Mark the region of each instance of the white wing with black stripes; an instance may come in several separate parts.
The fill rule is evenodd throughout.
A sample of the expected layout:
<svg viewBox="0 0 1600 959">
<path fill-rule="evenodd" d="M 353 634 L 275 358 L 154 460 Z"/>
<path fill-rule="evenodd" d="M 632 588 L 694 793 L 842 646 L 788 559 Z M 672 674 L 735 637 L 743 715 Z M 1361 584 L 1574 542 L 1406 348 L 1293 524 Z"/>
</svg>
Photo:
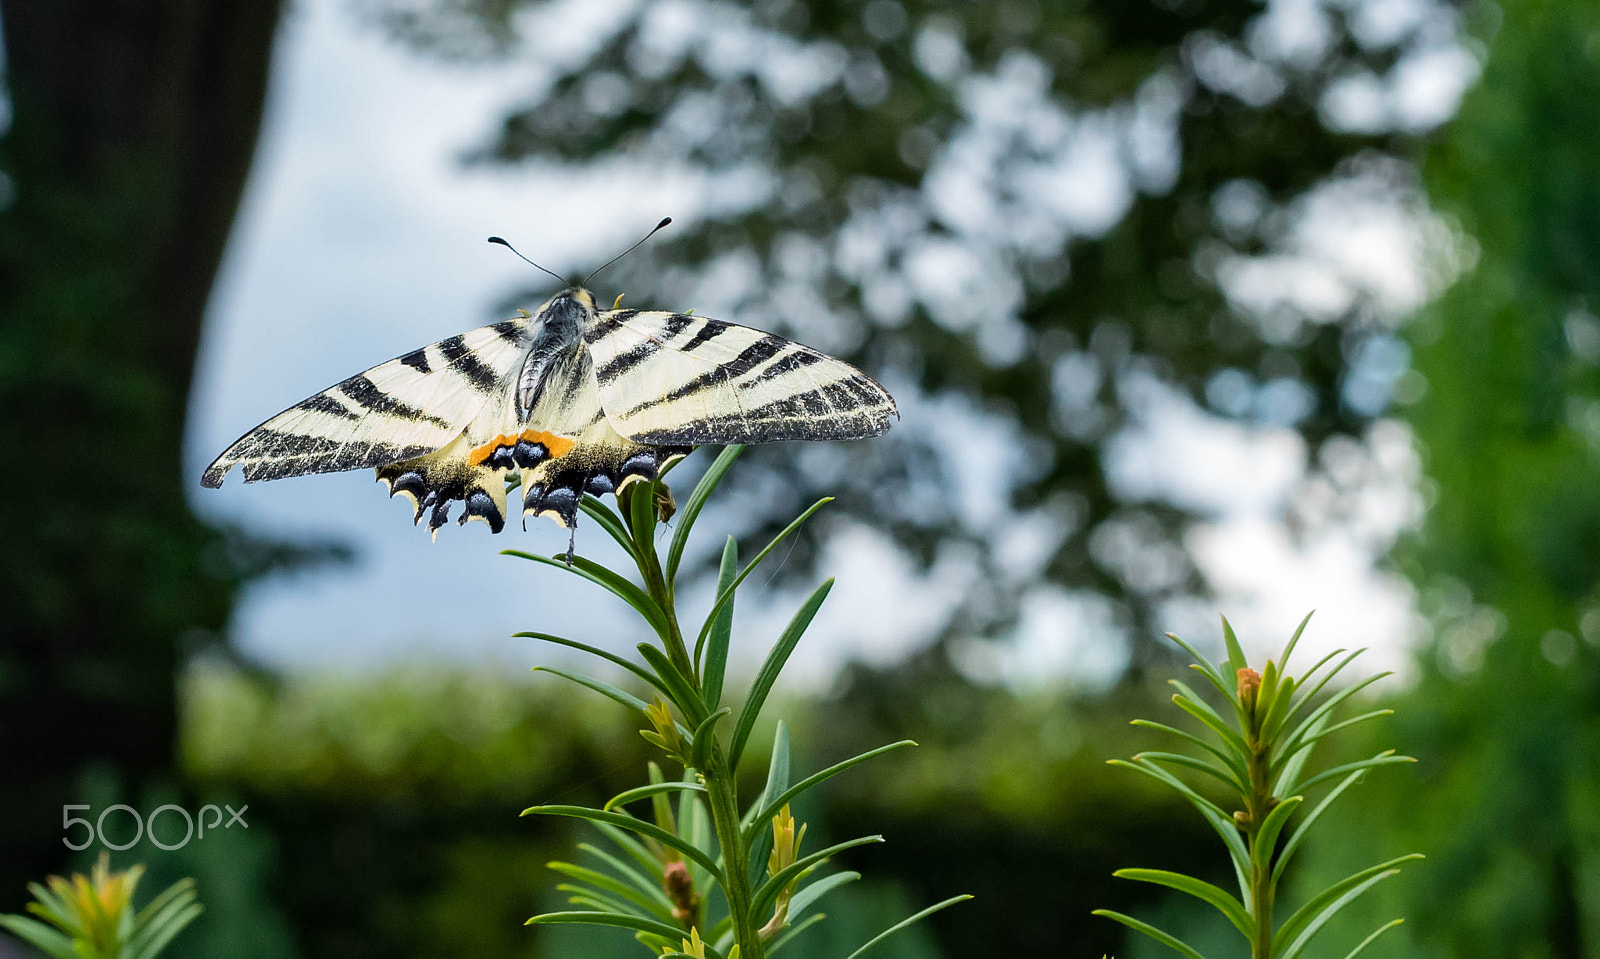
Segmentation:
<svg viewBox="0 0 1600 959">
<path fill-rule="evenodd" d="M 505 393 L 505 382 L 515 371 L 527 349 L 528 319 L 520 318 L 470 331 L 406 354 L 350 378 L 289 408 L 253 429 L 230 446 L 203 472 L 202 486 L 217 488 L 234 465 L 242 467 L 245 482 L 381 466 L 433 452 L 458 438 L 487 405 Z"/>
<path fill-rule="evenodd" d="M 589 291 L 569 287 L 547 301 L 537 313 L 461 334 L 387 362 L 306 399 L 247 433 L 206 468 L 201 484 L 216 488 L 235 465 L 242 468 L 246 482 L 372 467 L 392 493 L 412 500 L 415 521 L 437 532 L 456 501 L 464 505 L 458 521 L 482 520 L 499 533 L 508 515 L 507 486 L 520 487 L 520 512 L 574 525 L 583 495 L 615 493 L 633 481 L 654 479 L 665 465 L 699 445 L 869 437 L 884 432 L 897 414 L 889 394 L 866 374 L 839 360 L 775 335 L 686 314 L 598 309 Z"/>
<path fill-rule="evenodd" d="M 619 434 L 641 444 L 747 444 L 790 440 L 857 439 L 883 434 L 898 414 L 893 399 L 873 378 L 848 364 L 780 336 L 729 323 L 681 313 L 615 310 L 599 314 L 585 333 L 605 417 Z"/>
</svg>

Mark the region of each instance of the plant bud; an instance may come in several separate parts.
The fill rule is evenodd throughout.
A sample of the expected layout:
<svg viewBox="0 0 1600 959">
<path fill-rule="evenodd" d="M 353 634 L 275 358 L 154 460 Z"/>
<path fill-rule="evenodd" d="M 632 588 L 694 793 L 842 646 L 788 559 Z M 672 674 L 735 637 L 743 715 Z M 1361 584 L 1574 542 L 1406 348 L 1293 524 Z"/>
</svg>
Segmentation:
<svg viewBox="0 0 1600 959">
<path fill-rule="evenodd" d="M 673 917 L 681 922 L 692 919 L 698 910 L 699 898 L 694 890 L 692 876 L 686 863 L 681 860 L 674 860 L 666 864 L 663 871 L 663 886 L 668 898 L 673 905 Z"/>
<path fill-rule="evenodd" d="M 1261 674 L 1253 669 L 1247 667 L 1237 670 L 1237 684 L 1238 695 L 1242 706 L 1248 714 L 1254 714 L 1262 681 Z"/>
</svg>

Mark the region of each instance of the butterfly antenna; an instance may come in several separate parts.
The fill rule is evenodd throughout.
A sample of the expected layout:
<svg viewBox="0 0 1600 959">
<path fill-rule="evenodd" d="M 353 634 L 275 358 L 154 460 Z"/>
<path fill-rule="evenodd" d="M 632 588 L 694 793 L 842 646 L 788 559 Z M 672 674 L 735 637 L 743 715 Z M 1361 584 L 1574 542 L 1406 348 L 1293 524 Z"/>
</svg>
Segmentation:
<svg viewBox="0 0 1600 959">
<path fill-rule="evenodd" d="M 626 250 L 614 257 L 585 277 L 581 285 L 588 286 L 589 280 L 636 249 L 652 237 L 655 233 L 669 225 L 672 221 L 672 217 L 665 217 L 644 237 Z"/>
<path fill-rule="evenodd" d="M 487 239 L 489 243 L 503 245 L 517 256 L 536 268 L 552 276 L 564 285 L 568 285 L 567 280 L 528 258 L 515 249 L 507 240 L 498 236 L 492 236 Z"/>
</svg>

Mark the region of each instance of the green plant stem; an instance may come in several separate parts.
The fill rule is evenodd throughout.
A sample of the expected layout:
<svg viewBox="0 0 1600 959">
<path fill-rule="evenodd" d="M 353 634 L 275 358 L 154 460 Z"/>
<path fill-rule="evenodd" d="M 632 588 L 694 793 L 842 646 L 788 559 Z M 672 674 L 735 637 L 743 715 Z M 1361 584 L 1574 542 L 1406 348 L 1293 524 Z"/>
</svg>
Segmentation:
<svg viewBox="0 0 1600 959">
<path fill-rule="evenodd" d="M 749 864 L 744 844 L 734 771 L 730 768 L 720 743 L 714 741 L 704 768 L 697 770 L 705 786 L 710 815 L 723 859 L 724 890 L 741 959 L 764 959 L 764 945 L 760 937 L 758 919 L 751 914 L 752 895 L 749 878 Z M 651 538 L 653 528 L 640 530 L 631 521 L 634 512 L 630 505 L 625 511 L 636 545 L 638 566 L 647 591 L 666 613 L 667 632 L 662 638 L 668 657 L 693 686 L 696 695 L 703 690 L 702 680 L 686 647 L 675 606 L 675 589 L 667 580 Z M 633 496 L 643 495 L 636 486 Z M 705 734 L 715 736 L 714 729 Z"/>
<path fill-rule="evenodd" d="M 707 769 L 700 771 L 705 782 L 712 820 L 723 858 L 724 892 L 733 921 L 733 929 L 740 952 L 740 959 L 764 959 L 764 945 L 760 937 L 758 918 L 751 914 L 751 891 L 749 887 L 749 864 L 742 840 L 740 818 L 733 771 L 729 769 L 720 744 L 715 744 Z"/>
<path fill-rule="evenodd" d="M 634 533 L 637 551 L 636 560 L 647 592 L 667 614 L 668 631 L 662 638 L 666 653 L 673 664 L 693 685 L 696 691 L 700 691 L 700 678 L 688 653 L 676 613 L 672 585 L 667 583 L 651 538 L 654 529 L 642 531 L 635 530 L 630 523 L 630 532 Z M 631 507 L 624 512 L 632 513 Z M 639 495 L 635 486 L 634 495 Z"/>
<path fill-rule="evenodd" d="M 1266 850 L 1257 856 L 1256 844 L 1260 841 L 1261 828 L 1276 802 L 1271 793 L 1270 744 L 1262 741 L 1260 728 L 1261 716 L 1252 708 L 1246 738 L 1250 753 L 1248 769 L 1250 791 L 1248 836 L 1251 854 L 1251 905 L 1256 924 L 1251 944 L 1253 959 L 1271 959 L 1273 947 L 1273 911 L 1275 888 L 1272 876 L 1272 850 Z"/>
<path fill-rule="evenodd" d="M 687 650 L 676 615 L 675 610 L 668 606 L 668 634 L 664 638 L 667 654 L 674 665 L 688 679 L 697 694 L 702 691 L 702 683 Z"/>
</svg>

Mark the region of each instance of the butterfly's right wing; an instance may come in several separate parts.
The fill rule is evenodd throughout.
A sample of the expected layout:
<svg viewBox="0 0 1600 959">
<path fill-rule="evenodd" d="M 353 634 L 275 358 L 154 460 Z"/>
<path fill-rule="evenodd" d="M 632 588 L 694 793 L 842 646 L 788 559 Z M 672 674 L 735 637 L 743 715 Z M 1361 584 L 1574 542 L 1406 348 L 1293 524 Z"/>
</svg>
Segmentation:
<svg viewBox="0 0 1600 959">
<path fill-rule="evenodd" d="M 874 379 L 847 363 L 780 336 L 729 323 L 686 314 L 614 310 L 599 314 L 585 334 L 605 415 L 618 433 L 638 443 L 691 445 L 864 438 L 884 433 L 898 415 L 893 399 Z"/>
</svg>

